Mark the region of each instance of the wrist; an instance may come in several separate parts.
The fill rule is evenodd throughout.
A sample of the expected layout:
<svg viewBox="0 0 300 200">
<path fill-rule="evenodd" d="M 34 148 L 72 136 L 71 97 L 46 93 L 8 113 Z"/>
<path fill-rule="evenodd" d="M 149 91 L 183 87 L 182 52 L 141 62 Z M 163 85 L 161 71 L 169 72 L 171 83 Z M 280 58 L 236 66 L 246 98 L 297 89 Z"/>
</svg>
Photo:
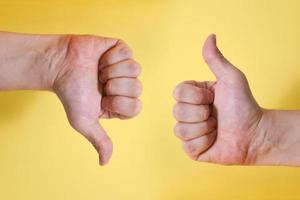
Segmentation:
<svg viewBox="0 0 300 200">
<path fill-rule="evenodd" d="M 20 34 L 14 33 L 0 32 L 0 71 L 1 69 L 0 78 L 1 79 L 0 86 L 0 90 L 24 90 L 28 89 L 35 90 L 51 90 L 53 80 L 57 71 L 58 64 L 61 60 L 65 46 L 65 36 Z"/>
<path fill-rule="evenodd" d="M 300 151 L 300 135 L 299 133 L 300 129 L 299 125 L 300 117 L 300 111 L 291 111 L 269 110 L 264 110 L 262 117 L 258 126 L 254 137 L 249 148 L 249 155 L 247 164 L 252 165 L 278 165 L 295 166 L 299 166 L 300 164 L 299 149 Z"/>
<path fill-rule="evenodd" d="M 43 72 L 42 83 L 42 89 L 48 90 L 50 91 L 54 91 L 54 87 L 55 81 L 59 75 L 63 67 L 63 63 L 66 57 L 67 52 L 70 39 L 70 36 L 66 35 L 61 35 L 63 36 L 54 36 L 54 37 L 45 47 L 44 53 L 43 55 L 43 59 L 45 63 L 44 67 L 42 68 Z"/>
<path fill-rule="evenodd" d="M 272 140 L 270 140 L 270 136 L 273 132 L 272 127 L 272 121 L 273 115 L 272 111 L 262 109 L 262 114 L 253 133 L 253 135 L 249 145 L 247 157 L 245 163 L 245 164 L 250 165 L 256 165 L 263 164 L 264 160 L 268 156 L 268 152 L 272 149 L 274 145 Z"/>
<path fill-rule="evenodd" d="M 40 35 L 24 34 L 0 32 L 0 53 L 1 57 L 0 62 L 0 71 L 1 69 L 0 78 L 1 79 L 0 86 L 0 90 L 53 90 L 53 83 L 58 73 L 67 50 L 69 37 L 61 35 Z"/>
</svg>

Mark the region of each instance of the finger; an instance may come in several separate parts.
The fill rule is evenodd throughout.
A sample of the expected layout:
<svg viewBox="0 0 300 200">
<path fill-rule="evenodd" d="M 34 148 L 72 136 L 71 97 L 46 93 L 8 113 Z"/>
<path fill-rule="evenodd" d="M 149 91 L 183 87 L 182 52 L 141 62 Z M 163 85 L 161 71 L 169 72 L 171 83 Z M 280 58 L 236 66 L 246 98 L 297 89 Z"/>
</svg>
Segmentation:
<svg viewBox="0 0 300 200">
<path fill-rule="evenodd" d="M 90 47 L 93 48 L 93 52 L 92 50 L 93 56 L 91 57 L 98 57 L 102 55 L 107 51 L 116 45 L 119 40 L 114 38 L 102 37 L 103 36 L 85 35 L 76 35 L 75 37 L 71 35 L 71 36 L 68 37 L 69 41 L 69 43 L 67 43 L 71 45 L 70 49 L 78 49 L 82 50 L 82 44 L 84 43 L 91 42 L 92 46 Z M 74 38 L 76 41 L 73 42 Z"/>
<path fill-rule="evenodd" d="M 188 103 L 193 104 L 209 104 L 213 103 L 213 101 L 214 97 L 213 92 L 208 89 L 195 86 L 196 85 L 189 84 L 184 82 L 184 83 L 179 84 L 175 89 L 173 95 L 176 101 Z"/>
<path fill-rule="evenodd" d="M 193 123 L 201 122 L 207 120 L 210 114 L 210 107 L 207 105 L 196 105 L 184 103 L 178 103 L 174 106 L 173 113 L 173 114 L 176 120 L 180 122 Z"/>
<path fill-rule="evenodd" d="M 209 117 L 207 121 L 202 122 L 198 123 L 177 123 L 175 127 L 175 135 L 179 138 L 183 140 L 189 140 L 197 138 L 209 133 L 216 129 L 217 123 L 215 118 L 213 117 Z"/>
<path fill-rule="evenodd" d="M 119 62 L 123 60 L 126 60 L 132 58 L 132 52 L 128 45 L 121 41 L 118 41 L 117 44 L 110 49 L 100 58 L 99 67 L 100 70 L 105 67 Z"/>
<path fill-rule="evenodd" d="M 117 118 L 123 120 L 130 119 L 131 117 L 126 116 L 116 113 L 105 110 L 99 117 L 100 118 L 106 119 L 110 119 Z"/>
<path fill-rule="evenodd" d="M 116 79 L 111 79 L 106 83 L 105 90 L 106 95 L 112 96 L 115 95 L 120 96 L 135 97 L 139 97 L 141 94 L 142 90 L 142 86 L 141 82 L 137 79 L 133 78 L 114 78 Z"/>
<path fill-rule="evenodd" d="M 104 96 L 102 100 L 102 107 L 106 110 L 110 112 L 117 113 L 119 114 L 130 118 L 135 116 L 140 112 L 142 108 L 142 104 L 139 100 L 135 98 L 131 98 L 122 96 Z"/>
<path fill-rule="evenodd" d="M 214 35 L 209 35 L 204 44 L 202 53 L 204 59 L 212 71 L 218 79 L 222 77 L 227 75 L 229 73 L 237 70 L 222 54 L 218 48 L 216 42 L 216 36 Z"/>
<path fill-rule="evenodd" d="M 86 138 L 90 141 L 97 151 L 99 155 L 99 161 L 100 165 L 104 165 L 107 164 L 111 156 L 113 147 L 112 143 L 110 139 L 107 135 L 105 131 L 98 122 L 97 120 L 93 121 L 82 117 L 74 117 L 70 119 L 70 121 L 71 125 Z"/>
<path fill-rule="evenodd" d="M 192 140 L 186 141 L 183 142 L 183 148 L 187 155 L 194 160 L 197 160 L 198 156 L 202 153 L 209 149 L 209 148 L 214 142 L 216 138 L 216 131 L 214 131 L 210 133 L 209 134 L 196 138 Z"/>
<path fill-rule="evenodd" d="M 97 123 L 97 125 L 94 130 L 93 133 L 92 137 L 90 140 L 97 151 L 99 155 L 99 161 L 100 165 L 106 165 L 110 159 L 112 154 L 113 147 L 112 143 L 110 139 L 107 135 L 105 131 L 100 124 Z"/>
<path fill-rule="evenodd" d="M 214 90 L 214 85 L 217 83 L 214 81 L 203 81 L 201 82 L 193 80 L 188 80 L 181 83 L 184 84 L 189 84 L 200 88 L 204 88 L 209 90 L 212 91 Z"/>
<path fill-rule="evenodd" d="M 107 80 L 115 78 L 119 78 L 123 77 L 134 78 L 138 77 L 141 71 L 141 68 L 139 64 L 135 61 L 131 59 L 129 59 L 117 63 L 107 67 L 103 68 L 100 72 L 99 76 L 99 80 L 103 83 L 105 83 Z"/>
</svg>

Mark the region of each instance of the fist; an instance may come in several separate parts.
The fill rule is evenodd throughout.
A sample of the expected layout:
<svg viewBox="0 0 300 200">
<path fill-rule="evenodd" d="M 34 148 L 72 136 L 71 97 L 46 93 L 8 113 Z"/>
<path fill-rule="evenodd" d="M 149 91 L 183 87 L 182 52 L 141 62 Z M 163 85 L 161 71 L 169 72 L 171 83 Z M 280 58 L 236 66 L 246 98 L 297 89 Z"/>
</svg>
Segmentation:
<svg viewBox="0 0 300 200">
<path fill-rule="evenodd" d="M 174 91 L 174 97 L 177 102 L 173 110 L 174 116 L 178 122 L 175 127 L 175 135 L 183 141 L 183 148 L 187 155 L 193 159 L 199 161 L 210 162 L 229 165 L 234 164 L 248 164 L 252 158 L 253 150 L 255 146 L 255 139 L 260 132 L 257 128 L 262 116 L 263 111 L 258 105 L 252 95 L 246 78 L 242 72 L 235 67 L 221 54 L 216 45 L 216 39 L 213 34 L 207 38 L 203 48 L 203 55 L 204 59 L 216 77 L 216 81 L 206 81 L 202 82 L 192 81 L 186 81 L 178 85 Z"/>
<path fill-rule="evenodd" d="M 64 106 L 70 125 L 91 142 L 99 154 L 100 164 L 103 165 L 107 163 L 112 153 L 112 142 L 98 121 L 101 118 L 114 118 L 127 119 L 136 116 L 141 110 L 142 105 L 138 98 L 142 91 L 142 86 L 140 82 L 137 78 L 141 71 L 140 66 L 133 58 L 131 49 L 122 41 L 115 39 L 92 36 L 68 36 L 67 47 L 62 58 L 62 62 L 58 63 L 59 68 L 59 72 L 54 83 L 54 90 Z"/>
</svg>

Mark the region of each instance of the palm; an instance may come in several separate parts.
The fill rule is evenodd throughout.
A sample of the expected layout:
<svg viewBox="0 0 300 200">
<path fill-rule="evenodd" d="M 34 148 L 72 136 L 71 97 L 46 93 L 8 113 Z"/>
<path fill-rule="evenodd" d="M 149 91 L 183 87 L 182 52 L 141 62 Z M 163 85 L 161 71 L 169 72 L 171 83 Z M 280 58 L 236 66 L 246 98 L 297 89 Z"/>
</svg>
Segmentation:
<svg viewBox="0 0 300 200">
<path fill-rule="evenodd" d="M 231 81 L 222 82 L 222 80 L 217 82 L 213 87 L 215 97 L 213 105 L 214 105 L 214 110 L 212 115 L 217 119 L 217 139 L 210 149 L 206 152 L 209 156 L 211 162 L 214 162 L 226 164 L 242 164 L 247 158 L 247 153 L 249 145 L 253 136 L 255 127 L 259 121 L 260 117 L 260 109 L 253 98 L 246 79 L 242 76 L 238 76 L 236 80 L 233 76 Z"/>
</svg>

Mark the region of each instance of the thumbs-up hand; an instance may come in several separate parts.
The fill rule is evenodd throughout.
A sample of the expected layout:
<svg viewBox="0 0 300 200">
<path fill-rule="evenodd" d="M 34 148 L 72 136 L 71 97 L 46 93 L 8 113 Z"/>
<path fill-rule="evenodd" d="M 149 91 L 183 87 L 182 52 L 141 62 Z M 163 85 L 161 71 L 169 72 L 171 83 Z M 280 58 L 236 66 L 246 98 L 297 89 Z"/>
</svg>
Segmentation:
<svg viewBox="0 0 300 200">
<path fill-rule="evenodd" d="M 203 49 L 203 57 L 209 67 L 216 77 L 216 82 L 205 82 L 187 81 L 180 84 L 174 89 L 174 97 L 178 102 L 175 106 L 173 112 L 175 117 L 178 122 L 175 127 L 175 133 L 183 142 L 183 147 L 186 153 L 194 160 L 224 164 L 249 164 L 254 157 L 257 140 L 259 136 L 259 124 L 263 115 L 263 111 L 256 102 L 252 95 L 246 78 L 242 72 L 235 67 L 221 54 L 216 45 L 216 37 L 210 34 L 205 43 Z"/>
<path fill-rule="evenodd" d="M 138 63 L 133 60 L 131 51 L 127 45 L 123 42 L 115 39 L 91 36 L 70 36 L 68 40 L 66 50 L 62 53 L 61 62 L 56 64 L 59 66 L 59 72 L 54 82 L 54 90 L 62 102 L 71 125 L 91 142 L 99 154 L 100 164 L 103 165 L 107 163 L 112 153 L 112 143 L 104 130 L 98 122 L 98 118 L 116 118 L 125 119 L 133 117 L 139 113 L 141 109 L 141 103 L 137 98 L 141 93 L 142 87 L 140 82 L 136 79 L 140 72 L 140 67 Z"/>
</svg>

